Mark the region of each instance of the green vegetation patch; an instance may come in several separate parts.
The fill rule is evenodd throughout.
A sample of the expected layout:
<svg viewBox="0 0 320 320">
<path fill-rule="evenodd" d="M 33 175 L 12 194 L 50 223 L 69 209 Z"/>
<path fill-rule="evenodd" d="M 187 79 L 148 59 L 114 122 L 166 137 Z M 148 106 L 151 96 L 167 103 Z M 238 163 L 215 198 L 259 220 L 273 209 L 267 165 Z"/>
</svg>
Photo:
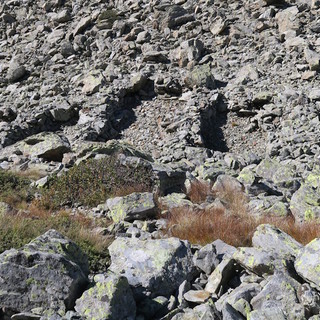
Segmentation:
<svg viewBox="0 0 320 320">
<path fill-rule="evenodd" d="M 122 196 L 127 195 L 133 192 L 151 192 L 154 187 L 154 182 L 152 169 L 142 166 L 132 167 L 120 165 L 115 155 L 99 159 L 92 159 L 82 162 L 78 165 L 73 167 L 65 173 L 59 176 L 54 177 L 49 184 L 48 189 L 43 192 L 41 203 L 47 208 L 56 209 L 64 205 L 76 206 L 81 205 L 91 207 L 105 202 L 107 198 L 114 196 Z"/>
</svg>

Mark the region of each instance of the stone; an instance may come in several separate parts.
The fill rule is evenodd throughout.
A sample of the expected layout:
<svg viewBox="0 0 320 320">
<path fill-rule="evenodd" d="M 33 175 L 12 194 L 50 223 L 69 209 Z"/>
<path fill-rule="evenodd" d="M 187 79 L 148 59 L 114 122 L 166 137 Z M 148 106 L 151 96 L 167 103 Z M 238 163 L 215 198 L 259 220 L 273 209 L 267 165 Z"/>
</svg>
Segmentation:
<svg viewBox="0 0 320 320">
<path fill-rule="evenodd" d="M 42 158 L 49 161 L 61 161 L 64 153 L 70 152 L 71 148 L 68 140 L 64 136 L 58 135 L 54 133 L 42 133 L 35 135 L 31 136 L 18 144 L 18 147 L 25 156 L 37 157 Z"/>
<path fill-rule="evenodd" d="M 11 249 L 4 252 L 0 255 L 0 278 L 2 279 L 0 285 L 0 303 L 3 312 L 8 313 L 32 312 L 32 310 L 38 308 L 44 312 L 56 312 L 63 316 L 67 310 L 72 308 L 76 299 L 88 283 L 87 276 L 89 272 L 87 258 L 77 245 L 54 230 L 48 231 L 20 249 Z"/>
<path fill-rule="evenodd" d="M 279 229 L 271 225 L 267 224 L 263 224 L 258 226 L 252 237 L 252 243 L 255 248 L 261 249 L 267 252 L 271 252 L 277 258 L 285 259 L 285 258 L 289 259 L 297 256 L 297 255 L 303 247 L 303 245 L 287 234 Z"/>
<path fill-rule="evenodd" d="M 273 274 L 275 267 L 274 258 L 272 253 L 266 252 L 260 249 L 252 248 L 239 248 L 237 252 L 233 256 L 234 260 L 238 262 L 242 266 L 246 269 L 256 274 L 261 276 L 265 274 Z"/>
<path fill-rule="evenodd" d="M 50 110 L 52 116 L 55 121 L 60 122 L 67 122 L 72 119 L 75 114 L 74 108 L 66 101 L 60 101 L 62 102 L 58 102 L 54 109 Z"/>
<path fill-rule="evenodd" d="M 84 78 L 83 83 L 82 93 L 86 94 L 87 95 L 91 95 L 99 91 L 99 90 L 102 85 L 104 80 L 102 74 L 90 74 Z"/>
<path fill-rule="evenodd" d="M 205 302 L 210 298 L 211 294 L 208 292 L 204 290 L 189 290 L 191 291 L 187 291 L 184 295 L 184 299 L 189 302 L 200 304 L 204 303 Z"/>
<path fill-rule="evenodd" d="M 127 196 L 121 197 L 111 198 L 106 201 L 106 205 L 109 210 L 108 216 L 115 222 L 125 221 L 132 222 L 138 219 L 138 220 L 155 217 L 156 211 L 156 206 L 154 201 L 154 197 L 152 193 L 144 192 L 146 193 L 133 193 Z"/>
<path fill-rule="evenodd" d="M 300 251 L 295 261 L 295 268 L 298 274 L 307 281 L 315 285 L 319 291 L 320 285 L 320 271 L 319 264 L 320 258 L 318 249 L 320 244 L 320 239 L 316 238 L 304 247 Z"/>
<path fill-rule="evenodd" d="M 176 238 L 172 238 L 146 241 L 137 239 L 118 238 L 110 245 L 109 250 L 111 258 L 111 265 L 109 269 L 114 272 L 117 272 L 127 277 L 129 283 L 133 291 L 135 299 L 142 300 L 146 297 L 168 296 L 176 291 L 181 283 L 185 280 L 189 280 L 193 277 L 195 270 L 192 260 L 192 255 L 189 243 Z"/>
<path fill-rule="evenodd" d="M 172 316 L 172 320 L 215 320 L 219 319 L 218 313 L 217 312 L 213 304 L 211 303 L 206 303 L 198 306 L 192 309 L 188 308 L 184 309 L 183 312 L 178 314 L 173 317 Z"/>
<path fill-rule="evenodd" d="M 136 311 L 136 306 L 131 289 L 126 278 L 122 276 L 109 272 L 106 275 L 100 274 L 94 276 L 94 285 L 89 289 L 84 292 L 80 298 L 76 300 L 75 309 L 80 315 L 86 318 L 101 320 L 112 319 L 135 319 Z"/>
<path fill-rule="evenodd" d="M 309 173 L 309 174 L 304 182 L 300 187 L 293 195 L 290 202 L 290 209 L 292 213 L 298 221 L 306 221 L 316 219 L 320 217 L 320 195 L 319 191 L 320 181 L 320 176 L 318 170 L 313 171 Z"/>
<path fill-rule="evenodd" d="M 208 275 L 212 273 L 212 272 L 217 266 L 220 262 L 218 258 L 217 257 L 217 252 L 215 247 L 212 243 L 206 245 L 196 252 L 193 258 L 194 264 L 200 269 Z"/>
<path fill-rule="evenodd" d="M 205 288 L 206 291 L 212 293 L 210 294 L 218 293 L 219 290 L 221 286 L 222 286 L 226 283 L 235 275 L 236 271 L 235 272 L 236 268 L 235 261 L 232 259 L 226 258 L 222 260 L 222 261 L 214 270 L 211 274 L 208 279 L 208 282 Z"/>
<path fill-rule="evenodd" d="M 20 80 L 26 75 L 27 71 L 24 65 L 20 64 L 17 62 L 12 62 L 9 67 L 7 74 L 7 77 L 8 81 L 13 83 L 18 81 Z"/>
<path fill-rule="evenodd" d="M 214 89 L 215 87 L 215 80 L 211 70 L 211 67 L 208 63 L 207 65 L 203 65 L 194 67 L 192 71 L 187 76 L 184 81 L 187 87 L 191 88 L 196 87 L 205 87 L 209 89 Z"/>
</svg>

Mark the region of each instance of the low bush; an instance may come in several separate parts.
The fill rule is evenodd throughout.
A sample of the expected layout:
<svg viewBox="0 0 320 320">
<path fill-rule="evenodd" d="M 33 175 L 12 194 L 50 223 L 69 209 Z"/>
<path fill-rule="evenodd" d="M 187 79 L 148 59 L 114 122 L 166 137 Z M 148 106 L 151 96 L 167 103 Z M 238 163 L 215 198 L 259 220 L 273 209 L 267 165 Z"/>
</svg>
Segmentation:
<svg viewBox="0 0 320 320">
<path fill-rule="evenodd" d="M 53 215 L 48 211 L 43 210 L 36 206 L 31 205 L 28 212 L 24 212 L 17 214 L 12 214 L 0 215 L 0 253 L 11 248 L 19 248 L 50 229 L 55 229 L 75 242 L 88 256 L 90 269 L 92 273 L 105 271 L 106 267 L 109 262 L 108 247 L 111 241 L 109 238 L 92 232 L 96 224 L 93 220 L 81 215 L 71 215 L 65 211 L 61 211 Z M 104 224 L 108 224 L 105 220 Z"/>
<path fill-rule="evenodd" d="M 135 192 L 145 192 L 153 190 L 154 184 L 152 169 L 140 166 L 136 167 L 129 167 L 120 165 L 115 155 L 97 160 L 93 159 L 81 162 L 79 165 L 73 167 L 65 173 L 52 179 L 47 190 L 43 191 L 41 203 L 45 208 L 56 209 L 64 205 L 69 205 L 73 206 L 78 205 L 91 206 L 95 206 L 106 201 L 107 197 L 125 195 Z"/>
</svg>

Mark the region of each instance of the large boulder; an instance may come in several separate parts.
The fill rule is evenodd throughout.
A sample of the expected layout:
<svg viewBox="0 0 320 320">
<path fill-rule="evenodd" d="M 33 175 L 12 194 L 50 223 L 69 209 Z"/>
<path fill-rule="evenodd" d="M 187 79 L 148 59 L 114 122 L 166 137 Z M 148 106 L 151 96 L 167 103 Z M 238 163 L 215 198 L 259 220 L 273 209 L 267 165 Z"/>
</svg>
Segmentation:
<svg viewBox="0 0 320 320">
<path fill-rule="evenodd" d="M 0 304 L 2 311 L 5 315 L 10 315 L 21 312 L 32 312 L 37 314 L 56 313 L 62 315 L 68 310 L 72 309 L 76 300 L 82 292 L 88 282 L 88 263 L 87 258 L 77 245 L 54 230 L 48 231 L 20 249 L 11 249 L 4 252 L 0 255 Z"/>
<path fill-rule="evenodd" d="M 301 186 L 293 195 L 290 202 L 290 208 L 292 213 L 298 221 L 307 221 L 312 219 L 316 219 L 320 217 L 320 175 L 319 168 L 310 173 L 304 182 Z"/>
<path fill-rule="evenodd" d="M 142 299 L 148 296 L 152 298 L 161 295 L 168 296 L 174 292 L 185 279 L 190 280 L 194 274 L 195 268 L 192 259 L 192 255 L 189 243 L 175 238 L 151 240 L 141 240 L 134 238 L 118 238 L 110 245 L 109 250 L 112 263 L 109 269 L 114 272 L 118 272 L 127 277 L 136 299 Z"/>
<path fill-rule="evenodd" d="M 70 144 L 67 138 L 64 136 L 53 133 L 49 133 L 43 132 L 45 133 L 40 133 L 29 137 L 21 142 L 18 143 L 17 146 L 21 151 L 24 155 L 34 157 L 42 158 L 49 161 L 61 161 L 64 153 L 70 152 L 71 148 Z"/>
<path fill-rule="evenodd" d="M 100 274 L 95 276 L 94 279 L 95 284 L 91 288 L 84 292 L 82 296 L 76 301 L 75 310 L 82 316 L 87 319 L 106 320 L 114 320 L 135 319 L 136 305 L 130 288 L 126 278 L 109 272 L 107 275 Z"/>
<path fill-rule="evenodd" d="M 318 238 L 312 241 L 303 248 L 301 250 L 295 262 L 295 268 L 298 274 L 307 281 L 312 283 L 316 286 L 319 291 L 320 289 L 320 239 Z"/>
<path fill-rule="evenodd" d="M 148 218 L 153 218 L 156 213 L 156 206 L 153 197 L 152 193 L 145 192 L 143 193 L 133 193 L 129 195 L 123 197 L 119 197 L 111 198 L 107 200 L 106 205 L 109 210 L 109 217 L 115 222 L 125 221 L 132 222 L 135 220 L 140 220 Z"/>
<path fill-rule="evenodd" d="M 298 242 L 293 238 L 284 232 L 277 228 L 268 224 L 264 224 L 257 227 L 252 239 L 252 243 L 255 248 L 264 250 L 265 252 L 272 253 L 274 257 L 283 258 L 287 258 L 296 257 L 303 245 Z"/>
</svg>

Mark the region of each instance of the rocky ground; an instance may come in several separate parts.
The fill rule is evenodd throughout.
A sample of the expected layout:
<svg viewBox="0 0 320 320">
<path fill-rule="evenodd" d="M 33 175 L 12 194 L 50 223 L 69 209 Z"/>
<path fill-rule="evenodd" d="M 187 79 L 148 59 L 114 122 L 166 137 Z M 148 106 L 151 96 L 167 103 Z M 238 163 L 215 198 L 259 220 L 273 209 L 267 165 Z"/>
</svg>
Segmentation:
<svg viewBox="0 0 320 320">
<path fill-rule="evenodd" d="M 159 181 L 159 194 L 168 207 L 190 204 L 184 193 L 192 180 L 225 181 L 245 191 L 249 198 L 249 210 L 257 215 L 269 214 L 279 217 L 293 217 L 297 223 L 320 219 L 320 91 L 319 87 L 320 53 L 320 2 L 316 0 L 220 0 L 141 0 L 137 1 L 69 0 L 3 0 L 0 5 L 0 168 L 23 172 L 38 172 L 42 178 L 34 183 L 40 187 L 45 186 L 50 176 L 65 171 L 79 161 L 120 151 L 122 164 L 151 166 Z M 254 235 L 252 248 L 235 248 L 218 240 L 201 248 L 175 238 L 159 238 L 163 220 L 153 220 L 157 206 L 151 192 L 110 199 L 90 211 L 93 216 L 109 216 L 114 222 L 112 233 L 118 235 L 110 248 L 111 265 L 105 274 L 91 275 L 84 255 L 74 243 L 52 230 L 21 248 L 3 252 L 0 256 L 0 317 L 7 319 L 174 319 L 318 319 L 320 312 L 320 260 L 318 239 L 304 246 L 283 232 L 269 225 L 260 226 Z"/>
</svg>

